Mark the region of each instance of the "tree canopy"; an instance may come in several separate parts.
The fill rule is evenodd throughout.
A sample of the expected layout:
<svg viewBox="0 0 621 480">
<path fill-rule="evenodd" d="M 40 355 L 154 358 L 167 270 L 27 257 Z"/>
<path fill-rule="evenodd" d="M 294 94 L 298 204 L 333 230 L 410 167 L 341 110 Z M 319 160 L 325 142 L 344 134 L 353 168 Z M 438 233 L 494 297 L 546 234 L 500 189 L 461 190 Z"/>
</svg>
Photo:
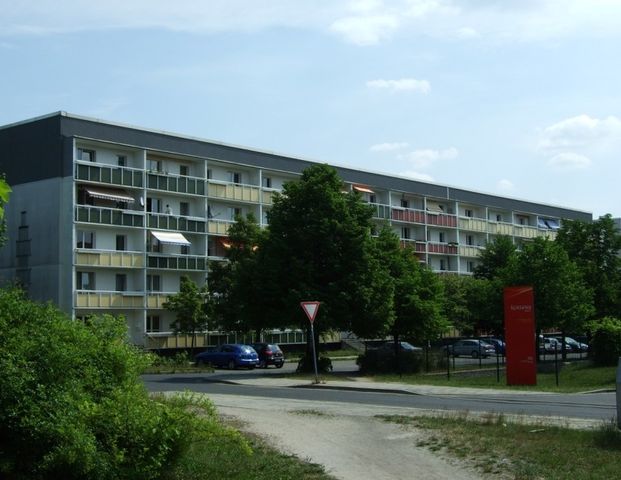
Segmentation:
<svg viewBox="0 0 621 480">
<path fill-rule="evenodd" d="M 178 293 L 169 296 L 167 301 L 163 305 L 164 308 L 175 313 L 176 317 L 171 326 L 175 333 L 180 333 L 187 334 L 192 336 L 192 348 L 194 345 L 194 341 L 196 332 L 206 331 L 208 324 L 208 319 L 206 299 L 206 287 L 200 287 L 187 276 L 181 276 L 180 289 Z"/>
</svg>

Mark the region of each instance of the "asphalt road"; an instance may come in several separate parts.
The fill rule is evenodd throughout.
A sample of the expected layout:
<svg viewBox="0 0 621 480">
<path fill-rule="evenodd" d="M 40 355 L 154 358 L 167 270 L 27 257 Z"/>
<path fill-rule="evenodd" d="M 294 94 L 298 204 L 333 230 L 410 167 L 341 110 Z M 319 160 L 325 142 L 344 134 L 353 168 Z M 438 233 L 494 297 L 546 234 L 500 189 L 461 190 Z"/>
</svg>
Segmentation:
<svg viewBox="0 0 621 480">
<path fill-rule="evenodd" d="M 448 395 L 431 395 L 345 390 L 335 390 L 321 386 L 313 388 L 310 382 L 302 387 L 276 387 L 234 384 L 235 380 L 283 374 L 294 369 L 295 365 L 286 365 L 281 369 L 256 370 L 252 371 L 238 370 L 218 370 L 213 374 L 144 375 L 143 379 L 148 390 L 155 392 L 187 390 L 216 395 L 233 395 L 288 400 L 300 400 L 316 402 L 337 402 L 361 405 L 375 405 L 379 406 L 454 411 L 483 412 L 537 416 L 556 417 L 610 421 L 616 414 L 616 397 L 614 392 L 579 394 L 540 394 L 506 393 L 500 395 L 463 394 L 455 393 Z M 355 371 L 357 366 L 352 362 L 337 362 L 334 371 Z"/>
</svg>

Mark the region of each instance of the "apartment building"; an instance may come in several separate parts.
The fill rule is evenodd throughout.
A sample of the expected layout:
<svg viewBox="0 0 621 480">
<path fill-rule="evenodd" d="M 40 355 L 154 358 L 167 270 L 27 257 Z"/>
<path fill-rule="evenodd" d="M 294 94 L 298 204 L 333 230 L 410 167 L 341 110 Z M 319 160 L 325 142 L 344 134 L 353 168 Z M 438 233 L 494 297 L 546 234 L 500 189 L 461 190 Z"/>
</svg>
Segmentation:
<svg viewBox="0 0 621 480">
<path fill-rule="evenodd" d="M 0 128 L 0 172 L 4 172 L 13 191 L 6 213 L 8 241 L 0 251 L 0 279 L 4 282 L 21 282 L 34 300 L 51 301 L 76 318 L 103 313 L 125 316 L 132 342 L 149 348 L 184 347 L 187 340 L 171 334 L 169 326 L 175 315 L 162 307 L 168 296 L 178 291 L 181 276 L 187 275 L 200 285 L 206 281 L 208 260 L 224 260 L 228 230 L 236 215 L 252 212 L 265 227 L 273 197 L 287 181 L 295 180 L 312 161 L 168 133 L 112 123 L 60 112 Z M 445 274 L 471 274 L 481 249 L 497 235 L 510 235 L 517 245 L 539 236 L 554 237 L 563 218 L 591 221 L 591 213 L 336 166 L 348 189 L 355 190 L 373 207 L 376 222 L 388 222 L 404 243 L 413 246 L 419 258 L 437 272 Z M 268 338 L 287 343 L 302 342 L 301 333 L 289 330 Z M 199 345 L 224 340 L 219 332 L 201 338 Z"/>
</svg>

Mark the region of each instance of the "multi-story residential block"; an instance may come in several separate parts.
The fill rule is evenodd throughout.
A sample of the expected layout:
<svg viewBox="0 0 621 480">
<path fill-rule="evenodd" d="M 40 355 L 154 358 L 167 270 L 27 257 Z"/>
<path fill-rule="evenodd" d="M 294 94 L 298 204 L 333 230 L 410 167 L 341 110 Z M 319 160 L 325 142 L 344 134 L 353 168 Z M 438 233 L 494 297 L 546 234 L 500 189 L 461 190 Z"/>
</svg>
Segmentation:
<svg viewBox="0 0 621 480">
<path fill-rule="evenodd" d="M 0 251 L 0 276 L 5 282 L 20 281 L 33 299 L 54 302 L 77 319 L 100 313 L 124 314 L 132 341 L 147 347 L 179 347 L 179 338 L 172 335 L 169 327 L 174 315 L 161 307 L 169 295 L 178 291 L 182 274 L 202 285 L 206 280 L 208 260 L 224 259 L 228 229 L 236 215 L 252 212 L 262 225 L 266 225 L 273 196 L 288 181 L 295 180 L 311 161 L 157 131 L 121 125 L 59 112 L 51 115 L 0 127 L 0 172 L 4 172 L 13 192 L 6 210 L 8 241 Z M 500 235 L 510 235 L 517 245 L 539 236 L 554 237 L 562 218 L 591 220 L 591 213 L 348 168 L 335 167 L 348 188 L 358 191 L 373 208 L 376 221 L 389 223 L 405 245 L 412 245 L 420 259 L 439 273 L 470 274 L 485 243 Z M 299 332 L 285 332 L 283 342 L 300 341 Z"/>
</svg>

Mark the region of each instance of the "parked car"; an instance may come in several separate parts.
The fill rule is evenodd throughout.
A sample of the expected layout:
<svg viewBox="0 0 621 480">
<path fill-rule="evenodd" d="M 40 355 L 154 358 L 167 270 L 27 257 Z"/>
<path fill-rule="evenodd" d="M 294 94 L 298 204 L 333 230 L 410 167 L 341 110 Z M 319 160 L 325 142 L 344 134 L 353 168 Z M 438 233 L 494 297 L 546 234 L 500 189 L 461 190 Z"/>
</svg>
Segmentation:
<svg viewBox="0 0 621 480">
<path fill-rule="evenodd" d="M 461 355 L 464 356 L 470 356 L 473 358 L 477 358 L 480 356 L 484 358 L 496 354 L 496 350 L 494 346 L 484 341 L 476 339 L 464 339 L 456 342 L 451 345 L 447 346 L 449 354 L 456 357 Z"/>
<path fill-rule="evenodd" d="M 252 344 L 259 357 L 259 361 L 258 368 L 266 368 L 270 365 L 276 366 L 276 368 L 280 368 L 284 365 L 285 359 L 283 352 L 277 344 L 261 343 Z"/>
<path fill-rule="evenodd" d="M 554 353 L 555 351 L 562 352 L 562 343 L 555 338 L 551 337 L 547 337 L 539 336 L 539 353 Z"/>
<path fill-rule="evenodd" d="M 504 341 L 500 339 L 494 338 L 484 338 L 482 340 L 494 346 L 496 354 L 503 355 L 505 355 L 506 351 L 506 345 Z"/>
<path fill-rule="evenodd" d="M 579 353 L 582 352 L 587 352 L 589 349 L 589 345 L 585 343 L 580 342 L 575 339 L 571 337 L 565 337 L 565 340 L 566 344 L 570 346 L 573 352 Z"/>
<path fill-rule="evenodd" d="M 195 361 L 197 365 L 204 364 L 209 364 L 218 367 L 227 367 L 230 369 L 234 369 L 238 367 L 245 367 L 251 369 L 255 368 L 259 363 L 259 357 L 257 353 L 251 346 L 240 344 L 223 344 L 215 348 L 201 353 L 195 356 Z"/>
<path fill-rule="evenodd" d="M 394 354 L 395 350 L 395 346 L 393 341 L 388 341 L 381 344 L 377 349 L 380 354 Z M 404 341 L 399 341 L 399 347 L 401 352 L 409 352 L 413 353 L 418 352 L 422 352 L 422 348 L 414 346 L 408 342 Z"/>
</svg>

